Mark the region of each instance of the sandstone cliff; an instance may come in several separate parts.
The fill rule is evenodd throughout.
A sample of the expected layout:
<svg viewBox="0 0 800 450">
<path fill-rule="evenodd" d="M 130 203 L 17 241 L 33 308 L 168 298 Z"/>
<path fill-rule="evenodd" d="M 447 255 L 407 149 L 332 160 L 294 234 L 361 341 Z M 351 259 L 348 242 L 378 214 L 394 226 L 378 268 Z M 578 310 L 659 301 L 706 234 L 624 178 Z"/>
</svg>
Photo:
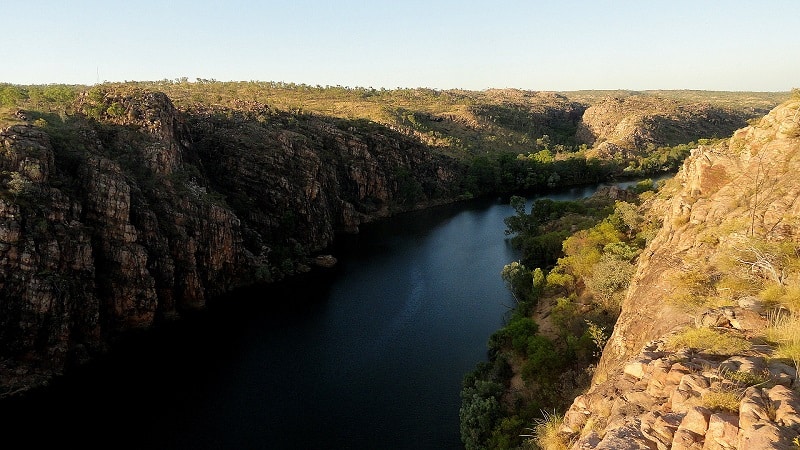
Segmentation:
<svg viewBox="0 0 800 450">
<path fill-rule="evenodd" d="M 306 258 L 330 245 L 337 231 L 356 231 L 359 224 L 400 211 L 457 199 L 462 167 L 453 160 L 430 153 L 422 144 L 376 124 L 280 113 L 256 103 L 242 103 L 236 108 L 209 108 L 179 112 L 165 94 L 126 87 L 92 88 L 77 101 L 75 116 L 42 115 L 37 121 L 0 130 L 0 397 L 44 382 L 70 365 L 102 351 L 113 337 L 125 330 L 142 327 L 204 305 L 208 299 L 240 285 L 273 280 L 306 268 Z"/>
<path fill-rule="evenodd" d="M 800 100 L 796 97 L 776 108 L 754 125 L 735 132 L 732 138 L 718 146 L 697 148 L 667 190 L 665 198 L 654 205 L 654 211 L 663 216 L 663 227 L 642 256 L 616 326 L 605 348 L 590 391 L 577 398 L 565 417 L 563 433 L 574 440 L 573 449 L 654 449 L 793 448 L 800 431 L 800 400 L 796 368 L 790 361 L 779 359 L 763 337 L 771 304 L 764 291 L 752 288 L 761 279 L 785 291 L 799 282 L 797 270 L 786 261 L 794 261 L 800 237 L 800 183 L 796 176 L 800 168 Z M 716 344 L 706 340 L 685 349 L 670 343 L 686 328 L 711 329 L 711 335 L 746 344 L 737 350 L 711 347 Z M 726 411 L 715 409 L 703 401 L 710 393 L 733 391 L 738 405 Z M 793 248 L 786 257 L 775 258 L 763 249 Z"/>
</svg>

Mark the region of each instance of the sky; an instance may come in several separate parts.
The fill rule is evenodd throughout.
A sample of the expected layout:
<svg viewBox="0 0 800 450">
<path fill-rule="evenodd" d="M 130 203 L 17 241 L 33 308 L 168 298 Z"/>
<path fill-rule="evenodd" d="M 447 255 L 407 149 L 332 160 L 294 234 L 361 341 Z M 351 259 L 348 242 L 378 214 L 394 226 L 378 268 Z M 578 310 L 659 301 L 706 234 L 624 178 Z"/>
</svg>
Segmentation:
<svg viewBox="0 0 800 450">
<path fill-rule="evenodd" d="M 0 21 L 3 31 L 0 82 L 19 84 L 92 84 L 105 81 L 151 81 L 184 77 L 195 79 L 280 81 L 316 85 L 386 88 L 407 87 L 480 90 L 498 88 L 556 91 L 591 89 L 689 89 L 739 91 L 787 91 L 800 85 L 800 0 L 646 0 L 624 1 L 598 0 L 506 0 L 486 1 L 456 0 L 285 0 L 281 1 L 137 0 L 116 1 L 72 0 L 13 0 L 0 7 Z"/>
</svg>

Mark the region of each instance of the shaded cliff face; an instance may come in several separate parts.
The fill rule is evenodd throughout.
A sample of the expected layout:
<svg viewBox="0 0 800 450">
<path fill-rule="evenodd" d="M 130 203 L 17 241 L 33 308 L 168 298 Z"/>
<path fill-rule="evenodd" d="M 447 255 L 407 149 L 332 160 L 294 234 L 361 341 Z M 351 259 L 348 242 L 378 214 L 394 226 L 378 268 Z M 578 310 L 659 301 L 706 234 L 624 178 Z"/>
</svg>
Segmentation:
<svg viewBox="0 0 800 450">
<path fill-rule="evenodd" d="M 0 131 L 0 396 L 33 386 L 98 352 L 121 331 L 149 326 L 158 321 L 204 305 L 208 299 L 241 285 L 278 279 L 303 268 L 306 256 L 331 244 L 337 231 L 355 231 L 360 223 L 400 211 L 457 198 L 461 167 L 452 160 L 431 154 L 424 146 L 377 125 L 274 113 L 259 104 L 241 104 L 241 108 L 179 112 L 164 94 L 127 88 L 94 88 L 80 98 L 76 108 L 84 113 L 63 120 L 44 114 L 50 124 L 18 125 Z"/>
<path fill-rule="evenodd" d="M 619 319 L 603 353 L 590 391 L 577 399 L 566 416 L 564 433 L 580 438 L 573 448 L 754 448 L 787 448 L 798 432 L 800 406 L 795 368 L 769 358 L 769 350 L 754 346 L 741 355 L 714 356 L 714 352 L 702 347 L 712 342 L 701 342 L 697 348 L 675 352 L 664 345 L 670 335 L 687 326 L 726 328 L 745 337 L 758 336 L 766 325 L 763 300 L 744 289 L 711 287 L 715 280 L 725 276 L 724 262 L 742 257 L 731 257 L 732 252 L 754 251 L 749 243 L 756 239 L 762 245 L 800 244 L 800 182 L 796 175 L 800 169 L 800 99 L 795 98 L 776 108 L 755 125 L 739 130 L 724 144 L 696 149 L 666 190 L 666 197 L 653 206 L 654 213 L 663 217 L 663 227 L 641 257 Z M 699 398 L 724 387 L 726 373 L 732 372 L 764 377 L 766 381 L 742 391 L 741 406 L 732 415 L 697 406 Z M 796 273 L 765 274 L 761 276 L 789 277 L 781 280 L 786 286 L 798 283 Z M 706 296 L 716 301 L 724 300 L 729 305 L 717 310 L 703 301 Z M 785 405 L 782 413 L 767 415 L 767 405 Z M 702 279 L 701 289 L 690 289 L 689 280 Z"/>
<path fill-rule="evenodd" d="M 188 116 L 193 132 L 194 146 L 204 163 L 212 188 L 225 196 L 225 200 L 244 222 L 248 236 L 247 247 L 257 255 L 265 245 L 278 245 L 263 251 L 295 251 L 290 248 L 279 248 L 283 244 L 301 245 L 303 251 L 317 251 L 329 245 L 337 231 L 357 231 L 359 224 L 395 213 L 454 199 L 459 195 L 458 184 L 463 178 L 463 169 L 453 160 L 430 152 L 424 145 L 381 126 L 361 121 L 326 119 L 314 116 L 299 116 L 276 112 L 261 104 L 240 102 L 236 109 L 202 107 L 191 110 Z"/>
</svg>

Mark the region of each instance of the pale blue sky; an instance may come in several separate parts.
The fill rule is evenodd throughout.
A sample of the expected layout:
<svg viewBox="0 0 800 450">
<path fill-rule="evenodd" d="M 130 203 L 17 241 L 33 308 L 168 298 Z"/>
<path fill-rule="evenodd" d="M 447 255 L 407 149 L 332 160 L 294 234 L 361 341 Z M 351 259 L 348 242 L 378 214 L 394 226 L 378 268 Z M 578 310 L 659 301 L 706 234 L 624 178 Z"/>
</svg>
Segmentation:
<svg viewBox="0 0 800 450">
<path fill-rule="evenodd" d="M 617 89 L 684 89 L 784 91 L 800 85 L 800 0 L 756 0 L 584 1 L 357 0 L 213 1 L 132 0 L 124 1 L 14 0 L 0 7 L 3 34 L 0 81 L 22 84 L 61 83 L 92 84 L 99 81 L 152 80 L 181 77 L 225 80 L 255 80 L 343 86 L 459 88 L 474 90 L 510 87 L 535 90 Z"/>
</svg>

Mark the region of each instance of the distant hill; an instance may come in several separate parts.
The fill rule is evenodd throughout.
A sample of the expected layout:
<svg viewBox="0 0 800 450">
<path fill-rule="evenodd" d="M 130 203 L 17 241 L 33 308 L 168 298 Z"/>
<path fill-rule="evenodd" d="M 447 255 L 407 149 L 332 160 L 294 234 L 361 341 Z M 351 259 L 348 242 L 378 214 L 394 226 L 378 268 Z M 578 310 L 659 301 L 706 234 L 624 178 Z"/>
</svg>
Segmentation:
<svg viewBox="0 0 800 450">
<path fill-rule="evenodd" d="M 254 102 L 295 115 L 310 114 L 353 120 L 361 119 L 381 124 L 419 140 L 437 151 L 463 159 L 475 156 L 510 152 L 524 154 L 540 150 L 545 145 L 556 152 L 573 151 L 609 142 L 595 156 L 616 157 L 640 153 L 648 147 L 688 143 L 703 138 L 724 137 L 747 124 L 747 120 L 761 116 L 790 96 L 788 92 L 644 91 L 602 91 L 542 92 L 513 89 L 491 89 L 483 91 L 415 89 L 380 89 L 333 86 L 315 86 L 270 82 L 221 82 L 206 80 L 176 82 L 164 80 L 155 82 L 132 82 L 119 85 L 164 92 L 181 111 L 198 105 L 240 108 L 243 102 Z M 12 122 L 15 107 L 58 110 L 68 110 L 78 93 L 90 88 L 86 86 L 20 86 L 0 84 L 0 125 Z"/>
</svg>

